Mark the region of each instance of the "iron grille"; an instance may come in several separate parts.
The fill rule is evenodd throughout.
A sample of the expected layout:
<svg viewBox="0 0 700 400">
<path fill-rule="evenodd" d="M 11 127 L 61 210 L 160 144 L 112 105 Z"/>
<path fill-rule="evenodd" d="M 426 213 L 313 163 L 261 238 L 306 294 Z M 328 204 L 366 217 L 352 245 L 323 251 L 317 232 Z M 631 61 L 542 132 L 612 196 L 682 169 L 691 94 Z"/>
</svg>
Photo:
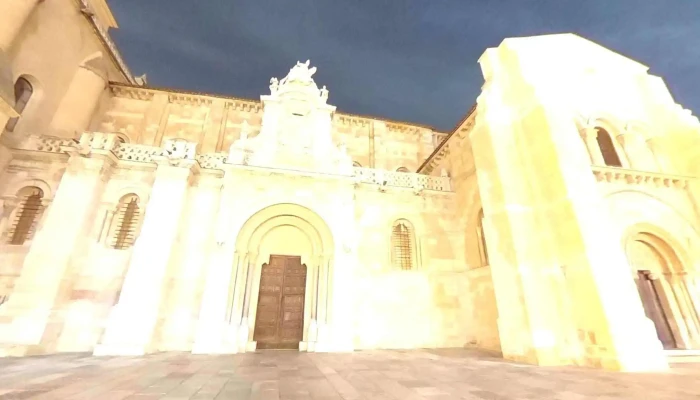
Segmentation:
<svg viewBox="0 0 700 400">
<path fill-rule="evenodd" d="M 24 198 L 20 205 L 20 209 L 11 231 L 9 244 L 16 245 L 21 245 L 31 238 L 34 232 L 37 220 L 42 210 L 42 194 L 40 190 L 36 189 Z"/>
<path fill-rule="evenodd" d="M 137 226 L 139 222 L 140 212 L 138 204 L 138 198 L 134 196 L 130 199 L 121 203 L 118 210 L 118 224 L 114 234 L 114 241 L 113 248 L 121 250 L 131 247 L 134 244 Z"/>
<path fill-rule="evenodd" d="M 404 223 L 400 223 L 393 227 L 392 236 L 393 264 L 403 270 L 409 270 L 413 269 L 411 234 L 410 230 Z"/>
</svg>

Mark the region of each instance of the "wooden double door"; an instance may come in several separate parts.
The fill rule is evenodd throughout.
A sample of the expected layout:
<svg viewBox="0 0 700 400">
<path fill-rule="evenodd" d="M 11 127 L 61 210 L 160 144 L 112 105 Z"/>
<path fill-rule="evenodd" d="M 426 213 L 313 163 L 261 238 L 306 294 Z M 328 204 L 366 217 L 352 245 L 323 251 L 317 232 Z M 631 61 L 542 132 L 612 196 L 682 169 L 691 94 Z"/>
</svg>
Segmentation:
<svg viewBox="0 0 700 400">
<path fill-rule="evenodd" d="M 298 349 L 303 337 L 304 315 L 304 306 L 307 269 L 301 262 L 301 257 L 293 256 L 271 255 L 269 263 L 263 264 L 262 268 L 254 334 L 258 349 Z"/>
<path fill-rule="evenodd" d="M 651 273 L 648 271 L 637 271 L 637 278 L 636 280 L 637 286 L 646 316 L 654 323 L 657 335 L 662 344 L 665 349 L 674 349 L 678 347 L 669 322 L 669 317 L 662 301 L 664 295 L 661 283 L 658 279 L 651 279 Z"/>
</svg>

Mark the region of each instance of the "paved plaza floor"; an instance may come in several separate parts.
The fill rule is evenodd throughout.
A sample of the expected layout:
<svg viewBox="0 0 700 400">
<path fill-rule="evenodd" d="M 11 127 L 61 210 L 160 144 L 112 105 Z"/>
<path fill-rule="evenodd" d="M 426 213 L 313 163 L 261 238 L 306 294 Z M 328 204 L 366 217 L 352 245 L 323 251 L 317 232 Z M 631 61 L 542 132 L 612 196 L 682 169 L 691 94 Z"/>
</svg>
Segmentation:
<svg viewBox="0 0 700 400">
<path fill-rule="evenodd" d="M 287 351 L 274 351 L 224 356 L 201 356 L 178 353 L 164 353 L 138 357 L 94 357 L 82 354 L 58 355 L 0 359 L 0 399 L 97 399 L 102 400 L 145 399 L 357 399 L 408 400 L 479 399 L 490 400 L 521 399 L 566 400 L 589 399 L 671 399 L 675 400 L 700 399 L 700 366 L 681 365 L 664 374 L 641 374 L 619 373 L 580 368 L 545 368 L 512 363 L 468 350 L 449 350 L 373 351 L 342 354 L 318 354 Z"/>
</svg>

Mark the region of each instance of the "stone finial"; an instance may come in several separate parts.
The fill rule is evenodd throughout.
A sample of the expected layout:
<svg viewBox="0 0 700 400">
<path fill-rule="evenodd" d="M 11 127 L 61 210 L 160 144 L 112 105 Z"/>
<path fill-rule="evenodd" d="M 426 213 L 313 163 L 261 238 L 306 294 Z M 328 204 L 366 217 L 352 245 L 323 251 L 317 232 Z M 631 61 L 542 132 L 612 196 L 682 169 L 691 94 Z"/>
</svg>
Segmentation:
<svg viewBox="0 0 700 400">
<path fill-rule="evenodd" d="M 270 81 L 270 88 L 271 94 L 276 94 L 279 88 L 279 81 L 277 78 L 273 77 Z"/>
<path fill-rule="evenodd" d="M 323 102 L 326 102 L 328 99 L 329 92 L 326 86 L 324 85 L 320 91 L 321 95 L 321 98 Z"/>
</svg>

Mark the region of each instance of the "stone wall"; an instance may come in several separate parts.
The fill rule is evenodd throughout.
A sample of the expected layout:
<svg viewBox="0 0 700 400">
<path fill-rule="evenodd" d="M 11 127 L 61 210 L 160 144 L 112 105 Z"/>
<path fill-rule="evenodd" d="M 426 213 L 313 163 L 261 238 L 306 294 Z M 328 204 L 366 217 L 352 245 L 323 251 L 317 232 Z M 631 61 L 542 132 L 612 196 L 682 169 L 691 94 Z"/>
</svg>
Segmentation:
<svg viewBox="0 0 700 400">
<path fill-rule="evenodd" d="M 51 126 L 55 115 L 60 110 L 61 104 L 82 64 L 91 61 L 100 61 L 93 64 L 104 78 L 103 90 L 107 81 L 126 81 L 117 64 L 111 58 L 107 49 L 90 23 L 81 13 L 77 2 L 73 0 L 62 0 L 46 2 L 9 0 L 8 7 L 18 6 L 26 7 L 26 19 L 12 40 L 10 47 L 4 49 L 8 56 L 13 76 L 13 81 L 20 77 L 28 78 L 34 89 L 34 93 L 16 128 L 16 133 L 27 133 L 46 132 L 47 128 L 61 130 L 63 126 Z M 96 99 L 92 99 L 92 108 L 96 105 Z M 68 132 L 73 137 L 76 132 Z M 83 110 L 74 110 L 77 114 Z M 6 26 L 4 21 L 0 25 Z"/>
<path fill-rule="evenodd" d="M 220 97 L 171 91 L 137 88 L 113 84 L 110 89 L 111 96 L 103 101 L 91 124 L 93 131 L 121 133 L 132 143 L 158 146 L 165 140 L 179 138 L 198 143 L 198 151 L 203 153 L 218 152 L 228 152 L 230 145 L 239 139 L 243 130 L 247 130 L 248 137 L 253 138 L 260 132 L 263 112 L 260 101 Z M 337 144 L 344 142 L 351 157 L 362 166 L 394 171 L 402 167 L 413 172 L 446 135 L 426 127 L 335 113 L 332 131 L 333 141 Z"/>
<path fill-rule="evenodd" d="M 337 260 L 331 307 L 336 322 L 353 328 L 352 343 L 357 348 L 397 348 L 463 346 L 471 323 L 465 317 L 469 312 L 469 293 L 465 291 L 467 271 L 463 261 L 465 241 L 462 229 L 454 226 L 455 198 L 447 178 L 356 168 L 352 177 L 299 173 L 242 166 L 226 167 L 218 156 L 199 156 L 199 170 L 188 184 L 183 213 L 171 216 L 177 220 L 178 231 L 168 251 L 157 315 L 148 349 L 190 351 L 196 337 L 199 314 L 206 283 L 207 266 L 217 242 L 234 240 L 248 219 L 265 207 L 280 203 L 300 204 L 317 213 L 328 225 L 336 242 Z M 30 136 L 18 144 L 11 165 L 0 177 L 4 191 L 0 196 L 7 205 L 20 188 L 30 185 L 40 186 L 48 194 L 45 213 L 61 214 L 50 205 L 54 194 L 60 187 L 64 171 L 85 145 L 114 159 L 94 203 L 94 209 L 83 212 L 94 217 L 71 245 L 71 256 L 52 307 L 54 313 L 40 343 L 42 351 L 91 351 L 102 338 L 111 312 L 120 297 L 134 249 L 118 250 L 111 248 L 110 227 L 114 222 L 117 203 L 126 194 L 137 194 L 146 217 L 154 211 L 148 207 L 158 170 L 154 162 L 163 150 L 150 146 L 118 143 L 116 134 L 85 134 L 79 143 L 54 137 Z M 400 271 L 391 265 L 391 227 L 396 219 L 407 219 L 414 227 L 416 257 L 414 271 Z M 23 272 L 24 255 L 33 249 L 31 240 L 20 246 L 4 245 L 2 279 L 6 292 L 12 299 L 14 283 Z M 23 294 L 31 305 L 31 277 L 23 276 Z M 224 188 L 233 188 L 233 194 L 224 201 L 231 214 L 221 214 Z M 14 319 L 20 309 L 16 299 L 3 315 Z M 290 251 L 297 251 L 294 237 L 287 235 L 275 243 L 288 242 Z M 217 221 L 223 218 L 229 222 L 223 232 L 217 228 Z M 3 226 L 6 233 L 12 223 L 13 216 L 8 216 Z M 233 262 L 233 253 L 226 256 Z"/>
</svg>

